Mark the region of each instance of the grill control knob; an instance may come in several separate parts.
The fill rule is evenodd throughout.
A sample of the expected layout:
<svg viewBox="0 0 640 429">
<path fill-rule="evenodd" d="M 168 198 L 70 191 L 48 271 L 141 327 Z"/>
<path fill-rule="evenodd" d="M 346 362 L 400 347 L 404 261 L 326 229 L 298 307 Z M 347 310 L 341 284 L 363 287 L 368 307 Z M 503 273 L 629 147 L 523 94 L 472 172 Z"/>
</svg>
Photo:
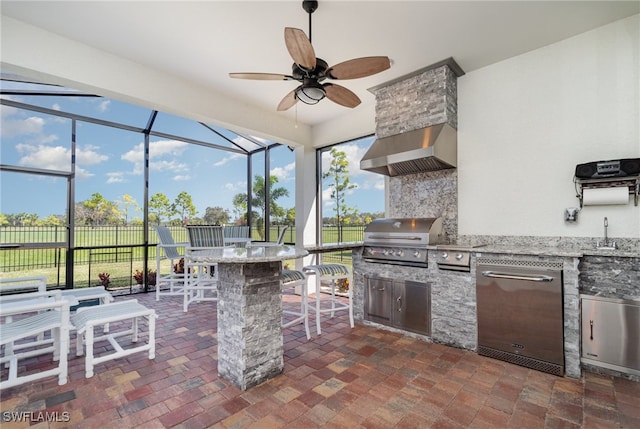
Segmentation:
<svg viewBox="0 0 640 429">
<path fill-rule="evenodd" d="M 458 253 L 455 258 L 457 260 L 462 260 L 464 256 L 462 253 Z"/>
<path fill-rule="evenodd" d="M 382 251 L 383 255 L 388 255 L 389 251 L 386 249 L 385 249 Z"/>
<path fill-rule="evenodd" d="M 448 253 L 446 252 L 442 252 L 441 257 L 442 259 L 446 259 L 448 257 Z"/>
<path fill-rule="evenodd" d="M 419 258 L 421 255 L 420 251 L 416 250 L 413 254 L 414 257 Z"/>
<path fill-rule="evenodd" d="M 404 254 L 403 250 L 398 250 L 397 253 L 398 256 L 403 256 Z"/>
</svg>

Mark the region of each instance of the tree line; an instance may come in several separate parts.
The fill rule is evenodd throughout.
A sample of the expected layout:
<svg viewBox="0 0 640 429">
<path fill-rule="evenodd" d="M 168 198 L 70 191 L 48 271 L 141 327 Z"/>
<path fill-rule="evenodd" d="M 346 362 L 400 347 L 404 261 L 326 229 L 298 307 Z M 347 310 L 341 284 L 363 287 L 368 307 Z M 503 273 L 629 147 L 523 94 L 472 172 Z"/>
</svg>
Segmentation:
<svg viewBox="0 0 640 429">
<path fill-rule="evenodd" d="M 247 193 L 238 193 L 232 199 L 233 213 L 221 206 L 207 207 L 203 216 L 199 217 L 191 195 L 185 191 L 181 191 L 172 201 L 163 193 L 156 193 L 150 196 L 148 207 L 150 224 L 160 225 L 209 224 L 233 224 L 248 225 L 249 199 Z M 323 225 L 365 225 L 375 218 L 382 217 L 384 213 L 360 213 L 358 209 L 347 205 L 346 198 L 348 191 L 357 188 L 350 181 L 346 153 L 333 147 L 330 152 L 332 161 L 322 178 L 326 180 L 331 191 L 330 197 L 333 201 L 334 216 L 323 217 Z M 97 191 L 89 199 L 76 203 L 74 209 L 75 225 L 87 226 L 142 225 L 142 207 L 131 195 L 123 194 L 118 201 L 108 201 Z M 285 208 L 277 203 L 280 198 L 289 196 L 289 192 L 286 188 L 278 186 L 278 178 L 270 175 L 268 183 L 270 224 L 295 225 L 295 208 Z M 0 213 L 0 226 L 66 226 L 66 215 L 51 215 L 41 219 L 37 214 L 26 213 L 6 214 Z M 267 184 L 263 176 L 256 175 L 252 184 L 251 211 L 252 222 L 257 228 L 259 235 L 263 237 L 265 221 Z"/>
</svg>

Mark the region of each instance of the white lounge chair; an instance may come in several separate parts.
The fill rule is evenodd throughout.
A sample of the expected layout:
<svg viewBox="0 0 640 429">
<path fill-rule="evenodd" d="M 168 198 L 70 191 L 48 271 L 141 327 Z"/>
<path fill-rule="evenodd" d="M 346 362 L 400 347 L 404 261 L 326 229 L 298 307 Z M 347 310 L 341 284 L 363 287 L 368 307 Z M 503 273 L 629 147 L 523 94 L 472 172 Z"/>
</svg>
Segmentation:
<svg viewBox="0 0 640 429">
<path fill-rule="evenodd" d="M 180 295 L 184 295 L 185 279 L 186 277 L 185 272 L 179 273 L 174 272 L 173 269 L 185 255 L 178 252 L 180 248 L 184 249 L 190 243 L 176 243 L 169 228 L 162 226 L 155 227 L 159 240 L 156 250 L 156 300 L 159 300 L 162 295 L 172 296 Z M 169 260 L 170 264 L 170 273 L 161 276 L 160 264 L 162 260 Z M 162 290 L 163 285 L 168 286 L 168 289 Z"/>
<path fill-rule="evenodd" d="M 187 277 L 183 305 L 183 311 L 187 313 L 189 304 L 194 302 L 211 301 L 217 301 L 217 285 L 218 279 L 217 264 L 197 262 L 189 256 L 194 252 L 200 250 L 205 250 L 225 247 L 223 231 L 223 227 L 215 225 L 186 225 L 189 237 L 189 245 L 185 251 L 185 270 Z"/>
</svg>

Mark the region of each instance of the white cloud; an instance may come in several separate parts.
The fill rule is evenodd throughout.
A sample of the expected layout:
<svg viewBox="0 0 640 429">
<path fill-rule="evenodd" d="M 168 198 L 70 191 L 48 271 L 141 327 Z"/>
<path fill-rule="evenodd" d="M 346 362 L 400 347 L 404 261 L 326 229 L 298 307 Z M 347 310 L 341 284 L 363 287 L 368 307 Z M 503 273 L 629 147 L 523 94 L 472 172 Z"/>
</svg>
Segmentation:
<svg viewBox="0 0 640 429">
<path fill-rule="evenodd" d="M 182 163 L 174 160 L 169 161 L 163 160 L 159 160 L 161 161 L 150 162 L 150 170 L 154 171 L 171 172 L 178 172 L 187 171 L 190 169 L 186 163 Z"/>
<path fill-rule="evenodd" d="M 177 175 L 172 179 L 175 181 L 187 181 L 191 179 L 191 176 L 187 175 Z"/>
<path fill-rule="evenodd" d="M 108 184 L 119 183 L 123 183 L 128 182 L 126 181 L 124 176 L 124 172 L 109 172 L 111 173 L 107 173 L 108 178 L 106 183 Z"/>
<path fill-rule="evenodd" d="M 80 180 L 89 178 L 94 176 L 94 174 L 89 172 L 89 171 L 77 166 L 76 167 L 76 173 L 75 175 L 76 179 Z"/>
<path fill-rule="evenodd" d="M 186 149 L 188 144 L 184 142 L 173 140 L 164 140 L 160 141 L 150 142 L 149 152 L 150 160 L 150 170 L 175 172 L 186 171 L 189 169 L 187 164 L 175 160 L 176 157 L 181 156 Z M 121 159 L 133 163 L 133 173 L 138 175 L 143 173 L 144 159 L 144 144 L 140 143 L 130 150 L 122 155 Z M 160 159 L 164 157 L 173 158 L 169 160 Z"/>
<path fill-rule="evenodd" d="M 247 159 L 244 155 L 233 153 L 232 154 L 228 156 L 223 158 L 219 161 L 213 164 L 215 167 L 219 167 L 239 158 Z"/>
<path fill-rule="evenodd" d="M 278 182 L 283 182 L 290 177 L 290 174 L 295 171 L 295 163 L 291 163 L 289 164 L 288 164 L 283 167 L 277 167 L 272 169 L 270 173 L 271 176 L 275 176 L 280 181 Z"/>
<path fill-rule="evenodd" d="M 29 117 L 25 119 L 5 119 L 3 114 L 2 128 L 1 133 L 3 138 L 9 138 L 30 135 L 40 135 L 42 134 L 45 121 L 40 117 Z"/>
<path fill-rule="evenodd" d="M 349 164 L 348 170 L 351 177 L 360 175 L 367 172 L 360 170 L 360 161 L 366 152 L 367 148 L 361 148 L 355 144 L 342 144 L 337 149 L 345 153 L 346 160 Z M 327 171 L 330 167 L 331 155 L 329 151 L 327 151 L 322 153 L 322 159 L 323 173 Z"/>
<path fill-rule="evenodd" d="M 98 111 L 100 112 L 104 112 L 108 110 L 110 106 L 111 102 L 110 100 L 102 100 L 98 105 Z"/>
<path fill-rule="evenodd" d="M 240 182 L 232 183 L 226 183 L 224 186 L 225 189 L 232 192 L 239 193 L 239 192 L 246 193 L 247 187 L 247 182 L 245 181 L 238 181 Z"/>
<path fill-rule="evenodd" d="M 21 143 L 36 144 L 50 143 L 58 140 L 58 136 L 54 134 L 44 134 L 44 128 L 46 124 L 45 118 L 37 116 L 31 116 L 27 117 L 23 116 L 24 111 L 8 106 L 0 106 L 0 114 L 2 117 L 2 126 L 0 130 L 0 134 L 2 138 L 29 138 Z"/>
<path fill-rule="evenodd" d="M 331 208 L 335 205 L 335 201 L 331 198 L 331 193 L 332 189 L 328 188 L 322 191 L 322 199 L 324 208 Z"/>
<path fill-rule="evenodd" d="M 20 165 L 44 169 L 64 171 L 71 171 L 71 152 L 69 148 L 65 148 L 61 146 L 54 146 L 38 145 L 22 143 L 15 146 L 19 154 L 24 154 L 19 161 Z M 96 152 L 97 147 L 89 146 L 78 147 L 76 151 L 76 178 L 83 179 L 94 175 L 81 167 L 84 165 L 94 165 L 102 162 L 108 160 L 108 156 Z"/>
<path fill-rule="evenodd" d="M 110 158 L 106 155 L 103 155 L 98 152 L 99 147 L 90 145 L 85 145 L 77 148 L 76 153 L 76 159 L 77 165 L 95 165 L 103 162 L 108 160 Z"/>
<path fill-rule="evenodd" d="M 384 191 L 384 176 L 377 174 L 370 173 L 366 175 L 362 175 L 358 184 L 359 188 L 364 189 L 373 189 L 379 191 Z"/>
<path fill-rule="evenodd" d="M 61 146 L 50 147 L 42 145 L 18 144 L 16 147 L 17 153 L 24 154 L 19 161 L 20 165 L 39 168 L 66 171 L 70 171 L 71 163 L 71 156 L 69 150 Z"/>
</svg>

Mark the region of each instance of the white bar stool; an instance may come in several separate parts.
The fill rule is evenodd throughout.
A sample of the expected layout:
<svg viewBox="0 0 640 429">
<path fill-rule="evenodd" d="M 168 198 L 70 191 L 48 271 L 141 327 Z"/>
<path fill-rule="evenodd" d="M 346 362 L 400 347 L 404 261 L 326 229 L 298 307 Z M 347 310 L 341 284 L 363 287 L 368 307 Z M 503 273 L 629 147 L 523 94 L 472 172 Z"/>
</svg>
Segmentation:
<svg viewBox="0 0 640 429">
<path fill-rule="evenodd" d="M 333 318 L 335 311 L 344 310 L 348 310 L 351 329 L 354 327 L 353 309 L 352 278 L 351 271 L 347 266 L 340 264 L 322 264 L 320 265 L 311 265 L 303 267 L 304 272 L 308 274 L 315 274 L 316 278 L 316 289 L 315 293 L 316 299 L 316 303 L 315 308 L 310 308 L 315 311 L 316 319 L 316 327 L 318 335 L 321 335 L 320 313 L 330 313 Z M 335 295 L 336 287 L 336 280 L 346 279 L 349 285 L 348 292 L 348 303 L 346 304 L 339 300 Z M 321 280 L 331 280 L 331 297 L 328 299 L 320 299 L 321 289 Z M 321 302 L 330 302 L 330 308 L 321 308 Z"/>
<path fill-rule="evenodd" d="M 295 270 L 281 270 L 281 290 L 283 291 L 300 286 L 301 303 L 299 311 L 285 310 L 283 307 L 283 315 L 294 316 L 294 319 L 286 321 L 283 316 L 283 328 L 287 328 L 296 324 L 303 323 L 305 328 L 307 339 L 310 339 L 310 333 L 308 321 L 308 298 L 307 277 L 303 272 Z"/>
</svg>

